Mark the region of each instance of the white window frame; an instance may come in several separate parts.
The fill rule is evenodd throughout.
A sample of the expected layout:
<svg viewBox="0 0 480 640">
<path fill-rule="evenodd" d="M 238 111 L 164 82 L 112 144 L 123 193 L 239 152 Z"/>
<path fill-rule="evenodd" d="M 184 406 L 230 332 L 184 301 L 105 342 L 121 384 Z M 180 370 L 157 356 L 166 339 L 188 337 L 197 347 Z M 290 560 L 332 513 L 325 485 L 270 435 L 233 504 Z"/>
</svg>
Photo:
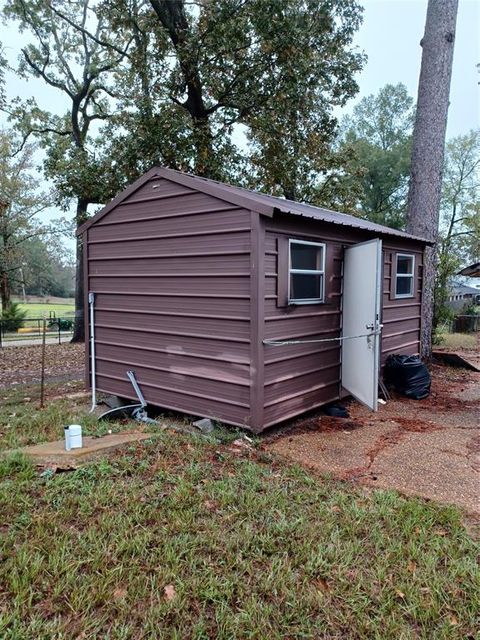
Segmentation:
<svg viewBox="0 0 480 640">
<path fill-rule="evenodd" d="M 404 298 L 411 298 L 415 297 L 415 254 L 396 253 L 395 272 L 395 298 L 399 299 Z M 398 278 L 409 278 L 411 282 L 411 292 L 406 294 L 397 294 L 397 284 Z M 411 259 L 412 263 L 412 268 L 411 273 L 398 273 L 398 258 L 407 258 Z"/>
<path fill-rule="evenodd" d="M 289 239 L 288 252 L 288 304 L 296 305 L 309 304 L 320 304 L 324 303 L 325 297 L 325 270 L 326 248 L 326 244 L 317 242 Z M 291 298 L 290 292 L 291 282 L 291 274 L 320 275 L 321 290 L 321 294 L 319 298 L 301 299 L 297 299 Z M 321 269 L 294 269 L 291 265 L 291 248 L 292 244 L 300 244 L 322 249 L 322 262 Z"/>
</svg>

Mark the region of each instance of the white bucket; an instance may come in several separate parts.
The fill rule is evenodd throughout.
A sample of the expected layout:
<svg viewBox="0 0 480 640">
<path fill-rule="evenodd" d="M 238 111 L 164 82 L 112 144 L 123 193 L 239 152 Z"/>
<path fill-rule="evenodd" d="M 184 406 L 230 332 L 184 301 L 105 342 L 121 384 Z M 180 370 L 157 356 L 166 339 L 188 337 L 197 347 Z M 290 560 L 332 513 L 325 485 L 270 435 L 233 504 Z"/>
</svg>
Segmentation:
<svg viewBox="0 0 480 640">
<path fill-rule="evenodd" d="M 75 448 L 82 448 L 82 429 L 81 425 L 73 424 L 64 427 L 65 439 L 65 449 L 68 451 Z"/>
</svg>

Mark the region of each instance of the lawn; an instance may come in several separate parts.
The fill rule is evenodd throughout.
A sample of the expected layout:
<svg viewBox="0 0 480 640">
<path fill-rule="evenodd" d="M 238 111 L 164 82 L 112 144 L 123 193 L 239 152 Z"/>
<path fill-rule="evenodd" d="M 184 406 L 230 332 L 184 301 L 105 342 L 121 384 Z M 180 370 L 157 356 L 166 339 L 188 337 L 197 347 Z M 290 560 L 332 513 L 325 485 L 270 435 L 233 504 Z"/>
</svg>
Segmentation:
<svg viewBox="0 0 480 640">
<path fill-rule="evenodd" d="M 95 638 L 122 639 L 222 639 L 379 638 L 472 639 L 478 637 L 478 547 L 463 527 L 459 510 L 384 491 L 371 491 L 310 473 L 262 451 L 261 446 L 237 449 L 221 431 L 223 442 L 154 429 L 151 439 L 70 473 L 38 472 L 22 456 L 13 455 L 0 462 L 1 555 L 0 572 L 0 637 L 4 640 Z M 84 409 L 79 400 L 51 401 L 45 411 L 34 410 L 19 392 L 4 394 L 0 417 L 1 448 L 58 437 L 64 424 L 77 419 Z M 88 433 L 104 432 L 91 417 L 81 419 Z M 108 426 L 115 430 L 131 427 L 120 423 Z"/>
<path fill-rule="evenodd" d="M 57 317 L 70 317 L 74 315 L 74 304 L 69 302 L 64 304 L 60 303 L 19 303 L 20 309 L 27 311 L 27 318 L 41 318 L 45 317 L 49 318 L 53 313 Z"/>
</svg>

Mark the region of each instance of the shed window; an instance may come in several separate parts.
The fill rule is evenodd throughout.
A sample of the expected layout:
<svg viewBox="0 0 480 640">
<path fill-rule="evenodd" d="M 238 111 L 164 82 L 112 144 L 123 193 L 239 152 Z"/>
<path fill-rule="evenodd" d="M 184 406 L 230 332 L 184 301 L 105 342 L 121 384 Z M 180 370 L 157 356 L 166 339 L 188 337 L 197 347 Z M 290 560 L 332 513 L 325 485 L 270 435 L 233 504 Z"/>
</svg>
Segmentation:
<svg viewBox="0 0 480 640">
<path fill-rule="evenodd" d="M 289 284 L 288 299 L 290 304 L 297 304 L 320 303 L 324 301 L 325 244 L 310 242 L 293 240 L 289 240 Z"/>
<path fill-rule="evenodd" d="M 396 254 L 396 285 L 395 292 L 396 298 L 413 297 L 414 293 L 414 265 L 415 261 L 413 255 L 401 254 Z"/>
</svg>

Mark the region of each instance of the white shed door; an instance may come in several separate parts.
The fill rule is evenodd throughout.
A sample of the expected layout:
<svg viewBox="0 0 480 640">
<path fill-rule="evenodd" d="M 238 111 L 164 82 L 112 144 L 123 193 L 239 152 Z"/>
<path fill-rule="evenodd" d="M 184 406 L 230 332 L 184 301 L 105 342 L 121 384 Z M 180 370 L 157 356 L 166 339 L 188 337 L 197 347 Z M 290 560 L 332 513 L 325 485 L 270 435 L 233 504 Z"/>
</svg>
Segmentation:
<svg viewBox="0 0 480 640">
<path fill-rule="evenodd" d="M 350 394 L 373 410 L 377 411 L 378 401 L 378 384 L 380 345 L 380 319 L 382 283 L 382 245 L 380 240 L 373 240 L 346 248 L 344 256 L 342 309 L 342 338 L 347 338 L 342 341 L 342 386 Z"/>
</svg>

